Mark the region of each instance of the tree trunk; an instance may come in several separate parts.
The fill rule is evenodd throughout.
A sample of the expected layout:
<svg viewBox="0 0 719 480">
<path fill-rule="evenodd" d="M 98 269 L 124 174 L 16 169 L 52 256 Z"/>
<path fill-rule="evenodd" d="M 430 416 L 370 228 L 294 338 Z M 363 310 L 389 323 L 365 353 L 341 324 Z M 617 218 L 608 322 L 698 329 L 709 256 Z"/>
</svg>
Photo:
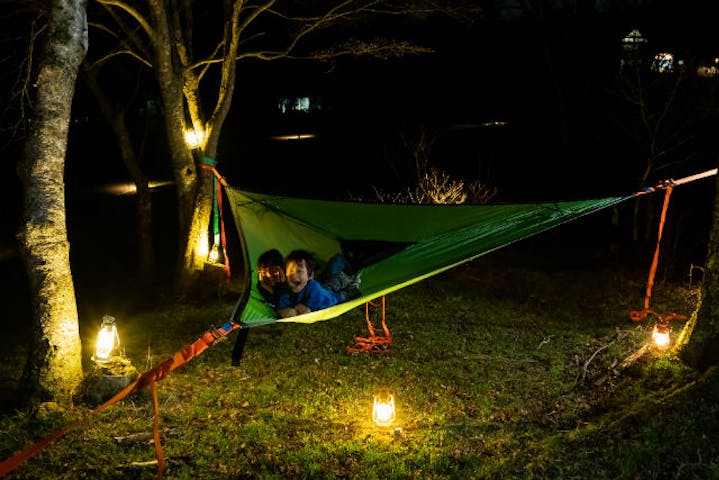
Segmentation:
<svg viewBox="0 0 719 480">
<path fill-rule="evenodd" d="M 719 362 L 719 177 L 717 177 L 717 189 L 715 195 L 713 214 L 713 221 L 709 240 L 707 258 L 701 290 L 701 298 L 696 317 L 691 319 L 689 327 L 693 327 L 688 345 L 681 352 L 684 361 L 697 368 L 704 369 Z"/>
<path fill-rule="evenodd" d="M 170 32 L 169 13 L 164 2 L 157 0 L 150 0 L 148 4 L 150 8 L 150 13 L 154 27 L 152 40 L 154 67 L 165 111 L 164 118 L 172 164 L 173 176 L 175 180 L 178 211 L 178 246 L 180 253 L 178 260 L 179 285 L 186 285 L 190 283 L 188 276 L 202 268 L 192 264 L 195 258 L 185 253 L 192 250 L 188 245 L 192 240 L 190 233 L 195 223 L 193 216 L 198 186 L 198 170 L 194 160 L 183 138 L 185 122 L 183 87 L 183 72 L 173 52 L 174 41 Z"/>
<path fill-rule="evenodd" d="M 52 400 L 65 405 L 71 405 L 72 396 L 82 381 L 81 348 L 76 301 L 70 265 L 65 210 L 64 167 L 71 108 L 78 68 L 87 51 L 86 0 L 54 0 L 50 3 L 48 30 L 38 64 L 37 93 L 30 130 L 23 155 L 22 176 L 24 188 L 24 222 L 18 236 L 32 294 L 33 332 L 30 351 L 22 382 L 28 401 Z"/>
</svg>

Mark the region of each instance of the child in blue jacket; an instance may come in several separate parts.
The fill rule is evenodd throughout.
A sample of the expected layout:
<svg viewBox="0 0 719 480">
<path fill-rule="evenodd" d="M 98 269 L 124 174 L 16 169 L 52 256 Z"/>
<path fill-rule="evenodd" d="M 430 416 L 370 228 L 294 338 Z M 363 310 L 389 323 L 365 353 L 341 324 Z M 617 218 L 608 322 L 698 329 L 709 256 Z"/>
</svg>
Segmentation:
<svg viewBox="0 0 719 480">
<path fill-rule="evenodd" d="M 280 295 L 277 306 L 279 315 L 283 318 L 304 314 L 309 312 L 323 309 L 345 301 L 345 297 L 343 295 L 324 288 L 314 277 L 316 265 L 316 259 L 310 252 L 303 250 L 293 250 L 285 259 L 287 284 L 290 291 Z"/>
</svg>

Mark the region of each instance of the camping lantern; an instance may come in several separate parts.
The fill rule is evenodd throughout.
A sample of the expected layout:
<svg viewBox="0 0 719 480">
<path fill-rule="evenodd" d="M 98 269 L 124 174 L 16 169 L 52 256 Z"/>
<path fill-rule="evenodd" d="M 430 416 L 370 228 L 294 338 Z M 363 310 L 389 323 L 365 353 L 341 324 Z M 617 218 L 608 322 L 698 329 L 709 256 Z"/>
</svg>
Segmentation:
<svg viewBox="0 0 719 480">
<path fill-rule="evenodd" d="M 654 345 L 660 348 L 664 348 L 668 346 L 670 342 L 670 327 L 665 324 L 655 324 L 652 335 L 652 338 Z"/>
<path fill-rule="evenodd" d="M 185 141 L 188 147 L 193 150 L 199 147 L 203 143 L 204 139 L 204 132 L 193 128 L 185 129 L 184 135 Z"/>
<path fill-rule="evenodd" d="M 392 425 L 396 419 L 396 414 L 394 398 L 392 394 L 387 392 L 377 392 L 374 396 L 372 419 L 377 426 L 383 427 L 387 427 Z"/>
<path fill-rule="evenodd" d="M 115 318 L 109 315 L 105 315 L 102 320 L 102 324 L 98 333 L 95 354 L 93 360 L 98 363 L 106 363 L 110 361 L 112 353 L 119 347 L 120 342 L 115 321 Z"/>
<path fill-rule="evenodd" d="M 212 263 L 222 263 L 221 261 L 220 248 L 218 243 L 214 243 L 211 248 L 208 256 L 208 260 Z"/>
</svg>

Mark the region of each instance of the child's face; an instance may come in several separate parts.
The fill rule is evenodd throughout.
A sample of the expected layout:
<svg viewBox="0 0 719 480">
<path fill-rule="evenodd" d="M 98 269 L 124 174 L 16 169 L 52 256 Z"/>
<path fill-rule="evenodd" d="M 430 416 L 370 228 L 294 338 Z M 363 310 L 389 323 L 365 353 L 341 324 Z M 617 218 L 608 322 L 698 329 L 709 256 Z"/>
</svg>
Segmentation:
<svg viewBox="0 0 719 480">
<path fill-rule="evenodd" d="M 282 266 L 270 264 L 269 265 L 258 268 L 258 279 L 261 284 L 271 289 L 285 282 L 286 278 Z"/>
<path fill-rule="evenodd" d="M 298 261 L 289 261 L 286 266 L 286 276 L 289 286 L 293 293 L 298 293 L 304 288 L 312 277 L 308 272 L 307 264 L 303 259 Z"/>
</svg>

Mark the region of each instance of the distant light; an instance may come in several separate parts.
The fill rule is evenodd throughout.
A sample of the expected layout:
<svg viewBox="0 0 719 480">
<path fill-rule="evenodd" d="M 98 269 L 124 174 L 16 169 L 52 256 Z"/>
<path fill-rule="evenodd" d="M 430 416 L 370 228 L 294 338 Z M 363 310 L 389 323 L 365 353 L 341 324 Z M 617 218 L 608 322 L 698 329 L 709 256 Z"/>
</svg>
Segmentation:
<svg viewBox="0 0 719 480">
<path fill-rule="evenodd" d="M 697 67 L 697 74 L 699 77 L 710 78 L 719 75 L 719 70 L 716 66 L 712 65 L 713 66 L 701 66 Z"/>
<path fill-rule="evenodd" d="M 483 127 L 498 126 L 504 126 L 509 125 L 509 121 L 490 121 L 488 122 L 484 122 L 479 124 L 479 126 Z"/>
<path fill-rule="evenodd" d="M 674 57 L 672 53 L 666 52 L 662 52 L 655 55 L 652 65 L 652 70 L 661 73 L 668 73 L 674 71 Z"/>
<path fill-rule="evenodd" d="M 496 127 L 501 126 L 505 126 L 510 125 L 510 121 L 500 120 L 495 120 L 493 121 L 489 121 L 477 123 L 462 124 L 458 124 L 448 127 L 449 130 L 466 130 L 478 128 Z"/>
<path fill-rule="evenodd" d="M 137 194 L 137 188 L 135 184 L 131 182 L 123 182 L 119 183 L 99 185 L 92 188 L 92 192 L 96 193 L 116 196 L 129 195 L 133 195 Z M 174 185 L 174 181 L 150 181 L 147 186 L 151 189 L 162 187 L 170 185 Z"/>
<path fill-rule="evenodd" d="M 270 138 L 274 140 L 283 141 L 292 141 L 292 140 L 296 141 L 310 139 L 317 138 L 317 134 L 305 133 L 300 133 L 296 134 L 288 135 L 283 135 L 271 136 Z"/>
<path fill-rule="evenodd" d="M 622 39 L 622 43 L 626 46 L 632 46 L 636 44 L 643 44 L 647 43 L 647 41 L 638 29 L 633 29 L 629 34 Z"/>
</svg>

